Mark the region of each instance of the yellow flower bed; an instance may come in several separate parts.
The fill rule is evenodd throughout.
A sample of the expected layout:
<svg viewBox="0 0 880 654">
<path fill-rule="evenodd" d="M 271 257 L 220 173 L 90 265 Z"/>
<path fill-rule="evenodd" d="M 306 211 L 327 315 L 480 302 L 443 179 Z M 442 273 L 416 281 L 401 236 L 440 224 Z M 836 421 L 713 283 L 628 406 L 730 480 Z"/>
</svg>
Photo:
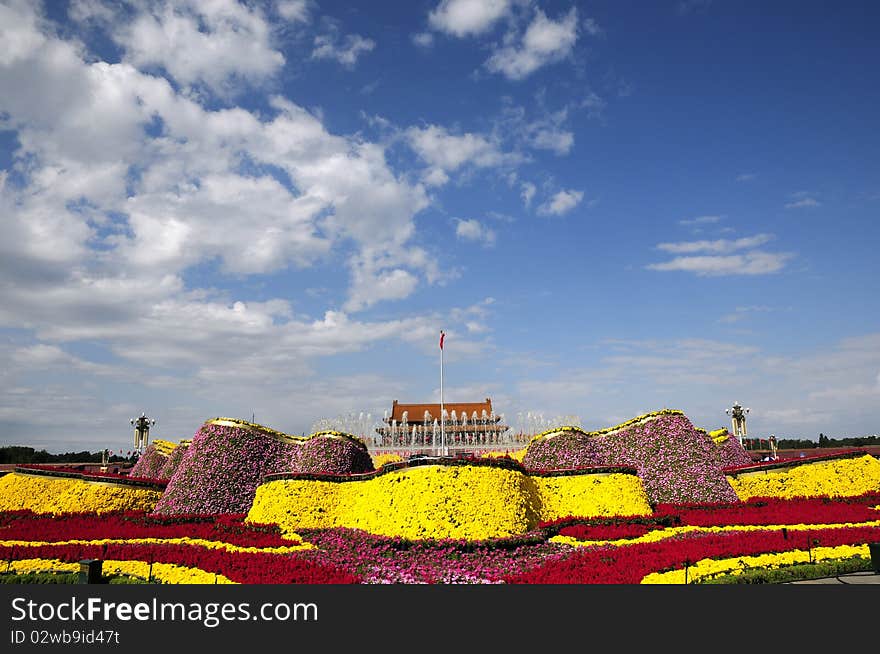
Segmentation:
<svg viewBox="0 0 880 654">
<path fill-rule="evenodd" d="M 197 568 L 161 563 L 153 563 L 151 572 L 149 563 L 137 561 L 105 560 L 102 566 L 102 573 L 106 575 L 115 574 L 137 577 L 147 579 L 152 575 L 152 579 L 168 584 L 233 584 L 236 583 L 222 575 L 207 572 Z M 56 559 L 23 559 L 14 561 L 9 564 L 8 571 L 21 574 L 47 572 L 60 572 L 64 573 L 79 572 L 80 564 L 66 562 Z"/>
<path fill-rule="evenodd" d="M 789 498 L 816 496 L 853 496 L 880 489 L 880 461 L 869 455 L 861 457 L 801 464 L 789 469 L 777 469 L 726 476 L 741 500 L 746 500 L 752 497 L 772 497 Z"/>
<path fill-rule="evenodd" d="M 152 511 L 162 494 L 160 490 L 102 482 L 87 481 L 78 479 L 24 474 L 16 472 L 7 474 L 0 478 L 0 511 L 27 510 L 39 513 L 93 512 L 99 514 L 114 511 L 132 510 L 137 511 Z"/>
<path fill-rule="evenodd" d="M 813 561 L 847 559 L 857 556 L 869 557 L 868 544 L 856 546 L 817 547 L 812 549 L 812 554 L 806 550 L 795 550 L 782 553 L 772 553 L 723 559 L 703 559 L 696 562 L 693 566 L 689 566 L 687 573 L 689 582 L 694 582 L 701 578 L 719 574 L 738 574 L 749 568 L 772 568 L 810 562 L 811 555 Z M 685 569 L 661 573 L 651 573 L 642 579 L 641 584 L 685 584 Z"/>
<path fill-rule="evenodd" d="M 391 453 L 377 454 L 371 456 L 375 470 L 388 463 L 394 463 L 403 461 L 402 457 L 396 454 Z"/>
<path fill-rule="evenodd" d="M 481 455 L 482 458 L 499 458 L 508 457 L 522 463 L 524 457 L 527 452 L 527 448 L 522 448 L 522 449 L 510 452 L 506 451 L 492 451 L 486 452 Z"/>
<path fill-rule="evenodd" d="M 593 475 L 587 474 L 564 477 L 533 477 L 519 471 L 487 466 L 428 465 L 403 469 L 361 480 L 343 482 L 297 479 L 274 480 L 259 486 L 247 521 L 278 524 L 285 534 L 304 528 L 344 527 L 361 529 L 375 534 L 413 539 L 459 539 L 478 540 L 522 534 L 534 528 L 539 522 L 569 515 L 593 516 L 621 514 L 651 514 L 639 477 L 622 474 Z"/>
<path fill-rule="evenodd" d="M 568 516 L 592 517 L 597 516 L 636 515 L 648 515 L 652 513 L 646 493 L 640 479 L 635 475 L 614 473 L 616 474 L 594 474 L 542 477 L 537 476 L 531 477 L 540 498 L 540 515 L 542 521 L 549 521 Z"/>
</svg>

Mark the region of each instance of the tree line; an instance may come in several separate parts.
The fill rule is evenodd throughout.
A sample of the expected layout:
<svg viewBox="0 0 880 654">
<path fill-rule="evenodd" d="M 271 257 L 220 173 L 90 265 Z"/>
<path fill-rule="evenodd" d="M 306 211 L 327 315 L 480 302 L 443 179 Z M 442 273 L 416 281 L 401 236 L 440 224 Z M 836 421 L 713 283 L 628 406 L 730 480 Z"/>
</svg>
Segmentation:
<svg viewBox="0 0 880 654">
<path fill-rule="evenodd" d="M 880 445 L 880 436 L 875 435 L 858 437 L 834 438 L 829 438 L 820 432 L 818 441 L 807 439 L 777 439 L 777 449 L 837 448 L 842 447 L 854 447 L 874 445 Z M 768 439 L 746 438 L 744 442 L 745 449 L 769 449 Z"/>
<path fill-rule="evenodd" d="M 38 450 L 25 446 L 5 446 L 0 448 L 0 464 L 53 463 L 102 463 L 103 452 L 91 452 L 87 451 L 73 452 L 68 452 L 61 454 L 51 454 L 44 449 Z M 123 462 L 129 459 L 115 454 L 108 458 L 109 462 Z"/>
</svg>

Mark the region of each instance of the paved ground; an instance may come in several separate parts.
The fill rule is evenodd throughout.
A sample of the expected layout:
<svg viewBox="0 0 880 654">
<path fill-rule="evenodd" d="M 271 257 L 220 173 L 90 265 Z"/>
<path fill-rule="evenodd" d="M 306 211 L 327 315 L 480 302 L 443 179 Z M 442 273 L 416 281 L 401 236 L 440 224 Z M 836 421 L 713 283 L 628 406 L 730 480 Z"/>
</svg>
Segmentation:
<svg viewBox="0 0 880 654">
<path fill-rule="evenodd" d="M 870 571 L 846 574 L 834 577 L 830 577 L 818 579 L 792 582 L 787 583 L 800 584 L 832 584 L 836 585 L 843 584 L 859 585 L 868 584 L 880 584 L 880 573 L 875 573 Z"/>
</svg>

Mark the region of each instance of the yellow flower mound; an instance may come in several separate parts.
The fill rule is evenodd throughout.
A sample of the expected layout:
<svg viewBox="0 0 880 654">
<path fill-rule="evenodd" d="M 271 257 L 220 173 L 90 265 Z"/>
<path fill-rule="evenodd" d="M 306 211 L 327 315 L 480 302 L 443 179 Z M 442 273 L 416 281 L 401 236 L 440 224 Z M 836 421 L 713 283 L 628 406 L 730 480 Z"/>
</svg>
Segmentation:
<svg viewBox="0 0 880 654">
<path fill-rule="evenodd" d="M 102 573 L 106 575 L 111 574 L 117 574 L 149 579 L 151 575 L 154 580 L 169 584 L 234 584 L 234 582 L 222 575 L 207 572 L 197 568 L 160 563 L 153 563 L 151 572 L 149 563 L 137 561 L 107 560 L 102 563 Z M 56 559 L 23 559 L 10 562 L 8 570 L 19 574 L 47 572 L 79 572 L 79 564 L 66 562 Z"/>
<path fill-rule="evenodd" d="M 570 515 L 650 514 L 651 510 L 640 481 L 635 475 L 580 475 L 558 478 L 532 477 L 519 471 L 485 466 L 455 466 L 429 465 L 403 469 L 364 480 L 340 482 L 290 479 L 271 481 L 258 487 L 253 505 L 246 519 L 251 522 L 279 524 L 284 534 L 305 528 L 345 527 L 361 529 L 374 534 L 412 539 L 456 539 L 479 540 L 522 534 L 534 528 L 539 521 Z"/>
<path fill-rule="evenodd" d="M 711 559 L 702 559 L 687 569 L 688 582 L 694 582 L 701 578 L 719 574 L 737 574 L 748 568 L 771 568 L 810 562 L 810 555 L 813 561 L 847 559 L 857 556 L 869 557 L 868 544 L 856 546 L 817 547 L 812 549 L 812 555 L 806 550 L 795 550 L 782 553 L 772 553 L 715 560 Z M 651 573 L 642 579 L 641 584 L 685 584 L 685 569 L 661 573 Z"/>
<path fill-rule="evenodd" d="M 869 455 L 861 457 L 801 464 L 789 469 L 781 469 L 728 475 L 728 480 L 741 500 L 746 500 L 752 497 L 772 497 L 789 498 L 816 496 L 856 496 L 867 492 L 880 490 L 880 461 Z"/>
<path fill-rule="evenodd" d="M 95 482 L 76 479 L 23 474 L 15 472 L 0 477 L 0 511 L 29 510 L 38 513 L 94 512 L 98 514 L 122 510 L 143 511 L 152 511 L 162 494 L 159 490 L 102 482 Z"/>
</svg>

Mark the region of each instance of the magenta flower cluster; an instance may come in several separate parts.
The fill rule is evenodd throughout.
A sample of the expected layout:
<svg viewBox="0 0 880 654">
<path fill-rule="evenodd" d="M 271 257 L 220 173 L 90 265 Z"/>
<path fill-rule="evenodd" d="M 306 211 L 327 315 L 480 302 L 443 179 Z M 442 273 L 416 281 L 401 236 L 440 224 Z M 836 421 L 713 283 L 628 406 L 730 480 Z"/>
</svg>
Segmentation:
<svg viewBox="0 0 880 654">
<path fill-rule="evenodd" d="M 129 476 L 156 479 L 170 479 L 161 475 L 162 470 L 167 461 L 168 457 L 160 453 L 154 445 L 150 444 L 129 471 Z"/>
<path fill-rule="evenodd" d="M 353 440 L 328 436 L 316 436 L 298 445 L 291 446 L 289 450 L 289 456 L 277 472 L 283 471 L 297 473 L 349 474 L 369 472 L 373 470 L 372 458 L 365 447 Z"/>
<path fill-rule="evenodd" d="M 571 546 L 547 542 L 539 533 L 531 538 L 505 539 L 496 543 L 485 542 L 471 543 L 456 540 L 416 541 L 378 536 L 356 529 L 336 528 L 324 530 L 304 530 L 299 533 L 318 549 L 299 551 L 298 557 L 324 566 L 340 568 L 358 576 L 367 584 L 499 584 L 506 575 L 526 573 L 549 561 L 565 559 L 573 550 Z"/>
<path fill-rule="evenodd" d="M 726 441 L 716 446 L 716 453 L 717 465 L 722 469 L 729 467 L 737 467 L 752 464 L 753 462 L 751 457 L 745 450 L 740 443 L 737 437 L 729 435 Z"/>
<path fill-rule="evenodd" d="M 171 479 L 178 468 L 189 446 L 184 444 L 179 445 L 166 457 L 165 462 L 159 474 L 160 478 L 165 479 Z"/>
<path fill-rule="evenodd" d="M 738 497 L 722 472 L 717 447 L 708 435 L 694 428 L 685 415 L 664 415 L 613 433 L 594 436 L 576 432 L 565 432 L 550 438 L 539 439 L 531 443 L 523 460 L 524 467 L 533 469 L 572 468 L 582 466 L 609 465 L 622 465 L 635 467 L 651 503 L 736 502 Z"/>
</svg>

